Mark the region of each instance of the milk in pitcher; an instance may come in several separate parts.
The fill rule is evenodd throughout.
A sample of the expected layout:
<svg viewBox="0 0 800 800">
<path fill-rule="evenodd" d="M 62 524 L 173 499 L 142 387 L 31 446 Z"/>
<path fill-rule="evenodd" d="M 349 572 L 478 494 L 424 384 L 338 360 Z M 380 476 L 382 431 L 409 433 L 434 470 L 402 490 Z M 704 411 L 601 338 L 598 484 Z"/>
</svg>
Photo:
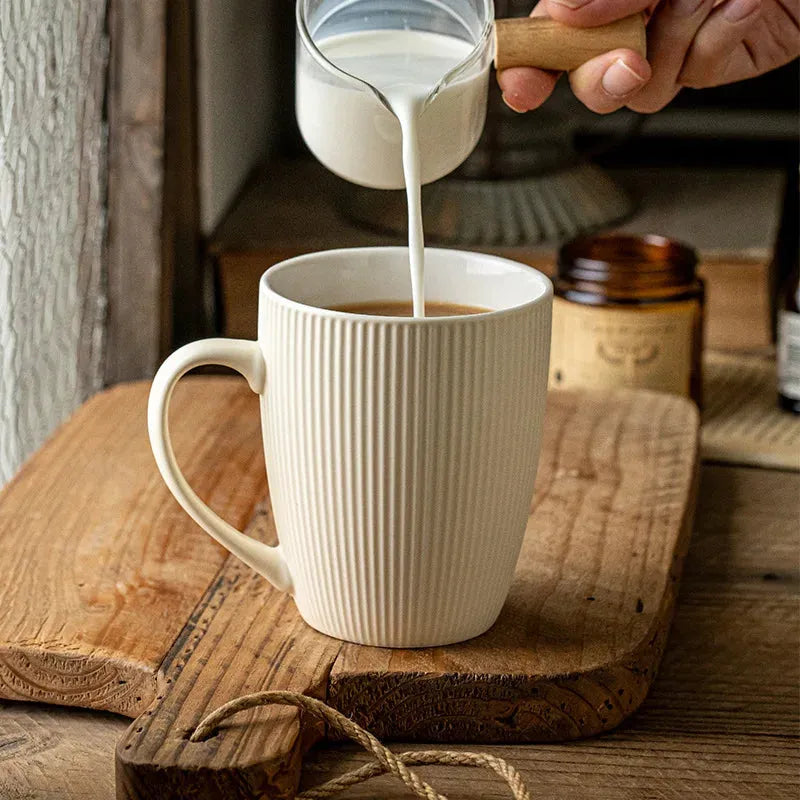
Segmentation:
<svg viewBox="0 0 800 800">
<path fill-rule="evenodd" d="M 449 81 L 444 80 L 474 52 L 474 44 L 460 38 L 424 31 L 404 29 L 377 29 L 336 35 L 314 42 L 323 56 L 340 70 L 375 87 L 385 100 L 385 105 L 372 91 L 334 79 L 307 53 L 299 54 L 296 97 L 298 122 L 303 136 L 315 156 L 329 169 L 349 181 L 373 188 L 390 189 L 406 188 L 408 198 L 409 242 L 412 294 L 415 316 L 424 316 L 424 242 L 421 207 L 421 186 L 446 175 L 462 163 L 476 145 L 485 119 L 488 71 L 477 69 Z"/>
</svg>

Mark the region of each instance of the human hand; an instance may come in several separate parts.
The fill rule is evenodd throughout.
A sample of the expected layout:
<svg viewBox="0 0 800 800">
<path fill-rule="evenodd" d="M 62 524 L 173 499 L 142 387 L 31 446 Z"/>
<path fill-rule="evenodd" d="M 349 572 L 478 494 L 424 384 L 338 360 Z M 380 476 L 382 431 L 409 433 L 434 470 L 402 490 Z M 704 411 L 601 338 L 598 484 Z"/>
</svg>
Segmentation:
<svg viewBox="0 0 800 800">
<path fill-rule="evenodd" d="M 532 16 L 547 16 L 574 27 L 591 27 L 617 20 L 636 12 L 646 11 L 648 60 L 632 50 L 620 49 L 595 57 L 568 75 L 573 92 L 588 108 L 598 113 L 608 113 L 625 106 L 637 112 L 648 113 L 659 110 L 669 103 L 683 87 L 704 88 L 751 78 L 781 66 L 800 55 L 800 0 L 636 0 L 541 0 L 534 10 Z M 525 67 L 507 69 L 497 74 L 505 102 L 516 111 L 529 111 L 541 105 L 551 93 L 558 77 L 556 73 Z"/>
</svg>

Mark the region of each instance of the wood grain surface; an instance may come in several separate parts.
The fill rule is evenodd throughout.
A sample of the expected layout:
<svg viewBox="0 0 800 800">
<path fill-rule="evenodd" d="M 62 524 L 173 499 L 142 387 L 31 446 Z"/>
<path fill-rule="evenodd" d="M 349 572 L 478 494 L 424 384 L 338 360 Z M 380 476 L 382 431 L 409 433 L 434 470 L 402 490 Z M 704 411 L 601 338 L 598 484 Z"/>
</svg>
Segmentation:
<svg viewBox="0 0 800 800">
<path fill-rule="evenodd" d="M 590 740 L 529 746 L 483 746 L 479 749 L 505 758 L 518 767 L 538 800 L 627 800 L 652 797 L 661 800 L 794 800 L 800 793 L 800 618 L 797 612 L 800 593 L 800 477 L 795 473 L 707 464 L 702 470 L 695 529 L 687 559 L 672 633 L 654 686 L 640 710 L 615 732 Z M 419 768 L 424 778 L 455 800 L 504 800 L 509 796 L 501 784 L 482 772 L 451 767 Z M 349 746 L 317 746 L 306 758 L 302 787 L 314 786 L 368 761 L 366 754 Z M 342 800 L 399 800 L 408 796 L 394 780 L 384 777 L 341 794 Z M 419 749 L 419 745 L 396 744 L 392 750 Z"/>
<path fill-rule="evenodd" d="M 641 703 L 651 683 L 666 640 L 682 559 L 690 531 L 697 449 L 697 413 L 689 402 L 664 395 L 625 392 L 602 395 L 556 392 L 550 396 L 540 476 L 523 553 L 506 610 L 490 633 L 462 645 L 415 651 L 396 651 L 342 644 L 304 626 L 291 601 L 232 558 L 224 566 L 164 665 L 166 683 L 153 705 L 131 727 L 117 748 L 118 793 L 128 800 L 152 795 L 244 798 L 293 796 L 303 751 L 324 733 L 317 725 L 298 725 L 297 712 L 278 707 L 257 710 L 222 726 L 217 736 L 207 742 L 191 743 L 187 737 L 207 713 L 235 696 L 266 689 L 287 688 L 321 697 L 379 735 L 446 741 L 553 741 L 591 735 L 615 727 Z M 261 537 L 275 538 L 268 508 L 252 531 Z"/>
<path fill-rule="evenodd" d="M 0 697 L 91 707 L 136 716 L 157 696 L 157 670 L 225 558 L 227 553 L 194 525 L 173 500 L 157 472 L 147 442 L 145 412 L 149 383 L 115 388 L 93 398 L 31 459 L 0 495 L 0 558 L 6 578 L 0 582 Z M 197 491 L 235 525 L 245 525 L 266 488 L 256 397 L 239 381 L 222 378 L 197 378 L 177 388 L 172 415 L 176 451 Z"/>
<path fill-rule="evenodd" d="M 166 70 L 166 0 L 109 0 L 108 24 L 110 48 L 107 98 L 108 120 L 108 186 L 107 281 L 108 303 L 106 325 L 105 382 L 109 384 L 153 376 L 164 342 L 169 340 L 169 300 L 162 268 L 162 219 L 164 172 L 164 129 Z"/>
<path fill-rule="evenodd" d="M 518 17 L 496 20 L 495 25 L 495 67 L 499 71 L 509 68 L 526 66 L 558 71 L 572 71 L 595 57 L 619 48 L 631 49 L 646 57 L 647 41 L 644 17 L 637 13 L 623 19 L 599 26 L 581 28 L 565 25 L 547 17 Z"/>
<path fill-rule="evenodd" d="M 149 709 L 129 728 L 117 746 L 117 782 L 119 799 L 158 797 L 227 798 L 293 798 L 300 775 L 302 755 L 325 731 L 312 720 L 301 726 L 298 711 L 288 708 L 258 709 L 241 714 L 226 724 L 220 734 L 200 743 L 190 743 L 187 738 L 206 714 L 234 697 L 266 689 L 286 689 L 325 698 L 329 671 L 342 643 L 315 631 L 302 622 L 290 597 L 276 589 L 232 556 L 216 577 L 163 664 L 164 687 Z M 276 538 L 272 517 L 267 508 L 260 508 L 247 532 L 254 537 L 274 544 Z"/>
<path fill-rule="evenodd" d="M 71 412 L 101 387 L 105 315 L 106 139 L 104 102 L 107 66 L 106 0 L 20 3 L 3 0 L 0 4 L 0 58 L 2 65 L 0 112 L 0 208 L 0 419 L 0 486 L 10 479 L 22 463 Z"/>
<path fill-rule="evenodd" d="M 189 745 L 185 736 L 207 711 L 243 692 L 278 686 L 324 696 L 383 735 L 488 741 L 552 740 L 585 736 L 617 726 L 645 697 L 664 645 L 689 521 L 697 439 L 697 414 L 687 401 L 651 394 L 585 395 L 563 392 L 551 395 L 538 488 L 520 567 L 505 615 L 493 631 L 469 644 L 412 653 L 345 646 L 315 633 L 302 624 L 292 603 L 198 532 L 167 495 L 152 465 L 144 429 L 145 384 L 119 388 L 90 402 L 33 460 L 0 498 L 0 539 L 14 572 L 23 575 L 6 588 L 0 655 L 3 695 L 137 713 L 153 701 L 119 746 L 120 791 L 130 797 L 145 796 L 156 780 L 165 794 L 180 785 L 202 795 L 213 772 L 213 791 L 244 797 L 288 795 L 299 776 L 299 756 L 321 730 L 298 726 L 293 712 L 275 708 L 257 715 L 270 733 L 266 741 L 238 720 L 210 742 Z M 244 524 L 254 500 L 265 493 L 256 401 L 241 380 L 220 378 L 187 380 L 178 392 L 176 444 L 191 480 L 233 524 Z M 52 554 L 38 569 L 21 570 L 39 550 Z M 254 530 L 274 536 L 267 510 Z"/>
<path fill-rule="evenodd" d="M 459 645 L 419 650 L 393 650 L 345 645 L 331 672 L 329 702 L 380 737 L 432 741 L 553 741 L 593 735 L 615 727 L 639 705 L 649 689 L 666 640 L 682 561 L 691 529 L 698 419 L 693 406 L 674 397 L 644 393 L 596 394 L 553 391 L 550 398 L 535 495 L 511 594 L 497 623 L 487 634 Z"/>
<path fill-rule="evenodd" d="M 120 717 L 101 712 L 31 703 L 0 702 L 0 797 L 5 800 L 112 800 L 115 788 L 113 764 L 114 744 L 130 722 Z"/>
<path fill-rule="evenodd" d="M 558 744 L 483 746 L 479 749 L 502 756 L 518 766 L 539 800 L 631 800 L 638 797 L 665 800 L 794 800 L 800 793 L 800 698 L 797 691 L 800 678 L 800 617 L 797 613 L 800 542 L 800 476 L 791 473 L 706 464 L 702 472 L 695 529 L 684 572 L 676 617 L 659 673 L 644 706 L 620 728 L 597 739 Z M 0 797 L 70 800 L 113 800 L 113 747 L 130 722 L 102 713 L 24 703 L 0 702 Z M 506 800 L 502 786 L 481 771 L 436 766 L 419 771 L 454 800 Z M 313 786 L 366 760 L 366 756 L 350 747 L 320 744 L 306 756 L 302 785 Z M 387 777 L 341 794 L 342 800 L 379 797 L 385 800 L 408 798 L 406 790 Z"/>
</svg>

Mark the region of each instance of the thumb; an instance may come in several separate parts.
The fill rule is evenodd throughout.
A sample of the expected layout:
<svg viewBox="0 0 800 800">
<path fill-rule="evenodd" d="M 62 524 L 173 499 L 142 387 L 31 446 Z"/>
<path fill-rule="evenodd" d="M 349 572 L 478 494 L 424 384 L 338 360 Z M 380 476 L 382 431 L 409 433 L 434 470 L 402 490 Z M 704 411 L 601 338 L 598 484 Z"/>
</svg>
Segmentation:
<svg viewBox="0 0 800 800">
<path fill-rule="evenodd" d="M 575 96 L 594 112 L 602 114 L 610 113 L 626 105 L 629 100 L 644 87 L 651 77 L 650 65 L 641 55 L 631 50 L 619 49 L 596 57 L 570 73 L 569 80 Z"/>
</svg>

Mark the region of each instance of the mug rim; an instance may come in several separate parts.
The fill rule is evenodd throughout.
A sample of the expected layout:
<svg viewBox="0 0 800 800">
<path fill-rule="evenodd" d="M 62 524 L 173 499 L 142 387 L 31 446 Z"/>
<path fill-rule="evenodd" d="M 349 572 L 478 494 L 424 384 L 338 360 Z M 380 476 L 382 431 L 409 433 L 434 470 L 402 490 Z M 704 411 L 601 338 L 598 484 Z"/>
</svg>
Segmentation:
<svg viewBox="0 0 800 800">
<path fill-rule="evenodd" d="M 424 325 L 445 324 L 456 321 L 496 319 L 524 312 L 553 299 L 553 285 L 551 279 L 540 270 L 512 259 L 480 252 L 447 248 L 425 247 L 425 255 L 434 253 L 441 254 L 454 253 L 500 264 L 510 267 L 514 270 L 532 273 L 540 283 L 542 291 L 538 296 L 507 308 L 494 309 L 478 313 L 431 317 L 403 317 L 384 315 L 361 314 L 316 306 L 292 299 L 278 292 L 269 282 L 270 276 L 321 256 L 333 258 L 354 253 L 374 254 L 379 252 L 396 253 L 400 251 L 408 253 L 408 246 L 371 246 L 327 249 L 299 255 L 281 261 L 267 268 L 259 280 L 259 291 L 265 293 L 277 303 L 291 309 L 312 312 L 324 318 L 345 319 L 356 321 L 377 321 L 405 325 Z"/>
</svg>

